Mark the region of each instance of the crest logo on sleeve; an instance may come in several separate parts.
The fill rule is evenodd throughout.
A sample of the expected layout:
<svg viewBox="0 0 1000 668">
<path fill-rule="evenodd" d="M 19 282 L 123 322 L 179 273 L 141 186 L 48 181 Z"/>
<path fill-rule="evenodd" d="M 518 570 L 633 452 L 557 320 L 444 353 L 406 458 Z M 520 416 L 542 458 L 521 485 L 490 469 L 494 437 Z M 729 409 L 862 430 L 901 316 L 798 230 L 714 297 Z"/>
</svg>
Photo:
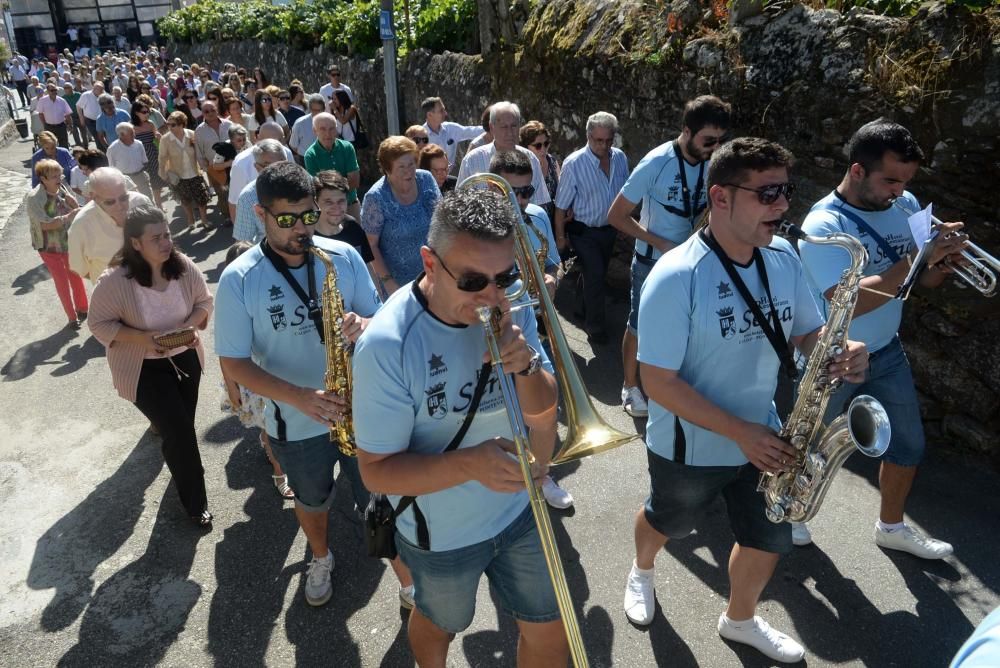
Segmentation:
<svg viewBox="0 0 1000 668">
<path fill-rule="evenodd" d="M 284 297 L 284 295 L 281 289 L 278 285 L 273 285 L 268 289 L 270 300 L 275 301 Z"/>
<path fill-rule="evenodd" d="M 428 360 L 429 374 L 432 378 L 448 371 L 447 367 L 443 359 L 443 355 L 439 355 L 432 353 L 430 360 Z"/>
<path fill-rule="evenodd" d="M 441 382 L 425 390 L 427 397 L 426 404 L 429 417 L 436 419 L 442 419 L 447 415 L 448 409 L 447 396 L 445 390 L 446 383 Z"/>
<path fill-rule="evenodd" d="M 733 292 L 730 285 L 724 281 L 720 281 L 720 283 L 717 287 L 718 291 L 718 297 L 720 300 L 723 299 L 728 298 L 733 296 Z"/>
<path fill-rule="evenodd" d="M 719 318 L 720 331 L 723 338 L 728 339 L 732 338 L 736 333 L 734 310 L 732 307 L 726 307 L 716 311 Z"/>
<path fill-rule="evenodd" d="M 278 331 L 286 329 L 288 325 L 284 311 L 284 304 L 278 304 L 274 306 L 267 307 L 271 319 L 272 325 L 275 331 Z"/>
</svg>

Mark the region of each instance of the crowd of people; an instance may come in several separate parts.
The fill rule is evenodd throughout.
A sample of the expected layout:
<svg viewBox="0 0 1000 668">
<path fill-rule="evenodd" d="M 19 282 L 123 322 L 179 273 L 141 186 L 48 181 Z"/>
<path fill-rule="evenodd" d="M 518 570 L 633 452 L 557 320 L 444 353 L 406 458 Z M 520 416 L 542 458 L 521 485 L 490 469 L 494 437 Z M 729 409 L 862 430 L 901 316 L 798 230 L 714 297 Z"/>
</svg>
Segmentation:
<svg viewBox="0 0 1000 668">
<path fill-rule="evenodd" d="M 513 459 L 508 407 L 490 373 L 478 308 L 503 308 L 498 343 L 531 436 L 534 478 L 552 507 L 568 508 L 574 499 L 548 475 L 547 464 L 557 445 L 558 388 L 543 336 L 530 309 L 511 309 L 505 292 L 520 279 L 513 238 L 522 221 L 542 266 L 546 290 L 553 296 L 570 252 L 577 258 L 574 312 L 597 351 L 609 344 L 604 283 L 617 236 L 633 238 L 630 310 L 622 343 L 622 409 L 646 423 L 650 494 L 634 517 L 635 557 L 626 578 L 624 612 L 638 626 L 654 622 L 656 557 L 665 543 L 689 535 L 716 497 L 724 498 L 735 540 L 729 564 L 731 592 L 717 632 L 783 663 L 801 660 L 806 649 L 757 615 L 757 604 L 782 555 L 812 539 L 807 525 L 768 521 L 757 475 L 788 470 L 798 453 L 775 435 L 779 424 L 772 400 L 788 344 L 809 358 L 848 256 L 826 246 L 804 243 L 797 249 L 774 234 L 794 192 L 791 153 L 774 141 L 732 137 L 731 105 L 709 94 L 687 102 L 676 137 L 650 150 L 633 170 L 617 143 L 619 120 L 603 110 L 587 118 L 584 144 L 559 162 L 547 127 L 506 100 L 489 105 L 478 124 L 450 122 L 444 100 L 430 96 L 420 106 L 425 122 L 372 146 L 381 175 L 362 175 L 357 152 L 369 149 L 355 93 L 331 65 L 327 83 L 311 96 L 299 80 L 276 86 L 260 68 L 184 64 L 152 46 L 150 50 L 29 62 L 16 55 L 8 65 L 23 103 L 42 119 L 27 205 L 32 243 L 51 274 L 70 327 L 86 322 L 107 351 L 114 388 L 151 421 L 186 513 L 198 527 L 213 524 L 194 424 L 199 383 L 207 357 L 199 335 L 211 320 L 229 408 L 261 433 L 279 495 L 295 499 L 295 512 L 312 554 L 303 586 L 308 605 L 323 605 L 333 596 L 327 517 L 335 495 L 334 468 L 347 474 L 359 513 L 369 504 L 370 490 L 407 503 L 397 520 L 395 571 L 418 665 L 444 667 L 451 638 L 471 624 L 479 580 L 486 573 L 505 612 L 517 619 L 519 665 L 564 665 L 569 651 L 519 464 Z M 953 548 L 906 525 L 903 511 L 925 448 L 916 393 L 898 333 L 903 302 L 891 298 L 919 249 L 894 199 L 917 203 L 906 189 L 924 155 L 906 128 L 881 118 L 858 129 L 847 146 L 849 171 L 802 223 L 808 234 L 847 233 L 866 245 L 869 256 L 849 340 L 827 368 L 842 384 L 829 403 L 828 421 L 859 393 L 873 395 L 888 411 L 893 436 L 880 469 L 881 504 L 874 528 L 874 544 L 928 559 L 948 557 Z M 214 299 L 201 270 L 175 246 L 163 208 L 164 188 L 183 209 L 188 232 L 217 223 L 232 226 L 233 244 Z M 327 268 L 309 248 L 329 256 L 346 316 L 337 324 L 346 345 L 353 346 L 353 397 L 326 391 L 322 294 Z M 919 280 L 926 289 L 940 286 L 965 242 L 960 223 L 948 223 Z M 330 426 L 351 416 L 358 454 L 349 457 L 330 441 Z M 455 184 L 483 172 L 509 182 L 512 197 Z"/>
</svg>

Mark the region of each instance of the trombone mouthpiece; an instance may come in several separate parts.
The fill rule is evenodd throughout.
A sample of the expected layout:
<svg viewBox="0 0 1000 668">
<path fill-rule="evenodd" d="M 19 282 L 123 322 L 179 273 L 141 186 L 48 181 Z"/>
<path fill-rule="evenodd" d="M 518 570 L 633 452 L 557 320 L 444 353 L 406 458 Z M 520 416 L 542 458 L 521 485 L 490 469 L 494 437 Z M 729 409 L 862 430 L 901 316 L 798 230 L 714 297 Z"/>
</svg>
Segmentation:
<svg viewBox="0 0 1000 668">
<path fill-rule="evenodd" d="M 795 224 L 787 220 L 781 220 L 778 226 L 777 233 L 784 237 L 789 237 L 798 240 L 803 240 L 806 236 L 804 232 Z"/>
</svg>

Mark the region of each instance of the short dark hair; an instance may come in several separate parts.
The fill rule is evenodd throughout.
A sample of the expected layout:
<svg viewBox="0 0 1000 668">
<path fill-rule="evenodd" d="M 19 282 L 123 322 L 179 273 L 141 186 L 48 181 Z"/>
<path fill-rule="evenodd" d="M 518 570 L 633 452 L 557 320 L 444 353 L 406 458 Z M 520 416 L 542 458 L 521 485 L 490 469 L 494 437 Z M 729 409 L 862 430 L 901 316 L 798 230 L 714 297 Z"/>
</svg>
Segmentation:
<svg viewBox="0 0 1000 668">
<path fill-rule="evenodd" d="M 533 171 L 531 163 L 529 158 L 519 150 L 501 151 L 496 153 L 490 161 L 489 170 L 492 173 L 498 175 L 506 174 L 519 175 L 532 175 Z"/>
<path fill-rule="evenodd" d="M 480 240 L 498 242 L 512 238 L 517 219 L 509 199 L 494 191 L 483 189 L 464 189 L 448 192 L 439 202 L 434 211 L 428 233 L 428 245 L 439 253 L 445 254 L 458 234 L 465 234 Z"/>
<path fill-rule="evenodd" d="M 439 103 L 442 103 L 442 99 L 439 97 L 427 97 L 421 104 L 421 109 L 424 114 L 428 113 L 434 110 Z"/>
<path fill-rule="evenodd" d="M 923 161 L 924 153 L 909 131 L 905 127 L 886 118 L 882 117 L 866 124 L 857 130 L 848 142 L 847 151 L 850 164 L 860 163 L 867 172 L 877 170 L 886 152 L 890 151 L 897 155 L 902 162 Z"/>
<path fill-rule="evenodd" d="M 87 149 L 84 153 L 77 161 L 80 166 L 85 167 L 93 171 L 99 168 L 109 166 L 109 161 L 105 153 L 97 149 Z"/>
<path fill-rule="evenodd" d="M 713 185 L 740 184 L 746 180 L 748 172 L 765 170 L 781 167 L 788 168 L 794 163 L 794 155 L 782 146 L 767 139 L 752 137 L 740 137 L 724 144 L 713 153 L 708 170 L 707 184 L 710 189 Z"/>
<path fill-rule="evenodd" d="M 142 202 L 129 210 L 123 230 L 124 242 L 122 247 L 109 263 L 111 267 L 121 266 L 125 268 L 127 278 L 133 279 L 142 287 L 152 287 L 152 268 L 132 244 L 132 240 L 142 237 L 148 224 L 167 224 L 167 219 L 163 211 L 148 202 Z M 168 280 L 176 280 L 185 274 L 185 267 L 176 248 L 173 247 L 167 260 L 162 266 L 161 275 Z"/>
<path fill-rule="evenodd" d="M 314 178 L 314 186 L 317 196 L 323 190 L 334 190 L 342 192 L 346 194 L 351 190 L 348 180 L 336 170 L 324 170 L 317 173 Z"/>
<path fill-rule="evenodd" d="M 693 136 L 705 127 L 710 125 L 725 129 L 730 128 L 731 118 L 731 105 L 712 95 L 703 95 L 688 101 L 685 105 L 681 120 L 683 128 L 688 128 Z"/>
<path fill-rule="evenodd" d="M 315 196 L 313 177 L 303 168 L 293 162 L 283 161 L 270 165 L 260 172 L 256 180 L 256 189 L 259 203 L 264 207 L 270 207 L 277 199 L 283 199 L 289 202 L 296 203 Z"/>
<path fill-rule="evenodd" d="M 241 240 L 236 242 L 226 250 L 225 265 L 229 265 L 245 252 L 254 246 L 248 241 Z"/>
</svg>

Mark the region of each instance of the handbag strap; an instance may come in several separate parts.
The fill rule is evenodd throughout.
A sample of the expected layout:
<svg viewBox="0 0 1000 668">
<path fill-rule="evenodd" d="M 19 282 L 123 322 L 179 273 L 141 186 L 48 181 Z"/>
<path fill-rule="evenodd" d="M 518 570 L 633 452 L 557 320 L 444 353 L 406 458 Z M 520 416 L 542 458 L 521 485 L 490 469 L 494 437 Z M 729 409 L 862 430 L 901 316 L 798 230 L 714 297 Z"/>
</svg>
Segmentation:
<svg viewBox="0 0 1000 668">
<path fill-rule="evenodd" d="M 485 362 L 480 371 L 477 385 L 471 402 L 463 422 L 448 446 L 443 450 L 442 454 L 456 449 L 464 438 L 470 426 L 477 411 L 487 383 L 491 374 L 492 367 L 491 362 Z M 402 498 L 395 510 L 396 517 L 400 515 L 412 504 L 417 522 L 417 532 L 418 546 L 422 549 L 429 550 L 429 532 L 426 521 L 415 502 L 416 496 L 407 496 Z"/>
</svg>

